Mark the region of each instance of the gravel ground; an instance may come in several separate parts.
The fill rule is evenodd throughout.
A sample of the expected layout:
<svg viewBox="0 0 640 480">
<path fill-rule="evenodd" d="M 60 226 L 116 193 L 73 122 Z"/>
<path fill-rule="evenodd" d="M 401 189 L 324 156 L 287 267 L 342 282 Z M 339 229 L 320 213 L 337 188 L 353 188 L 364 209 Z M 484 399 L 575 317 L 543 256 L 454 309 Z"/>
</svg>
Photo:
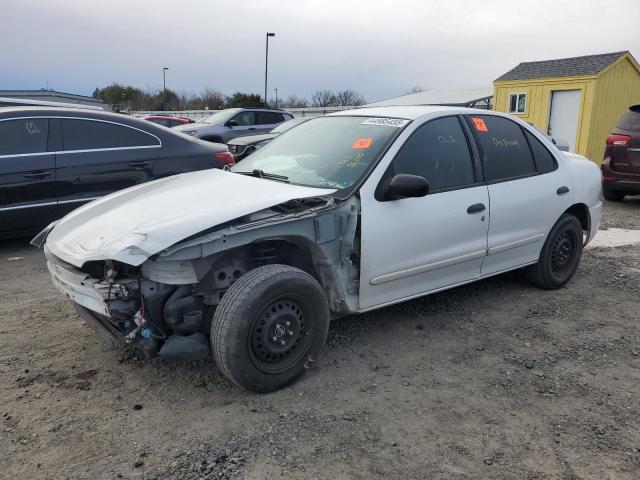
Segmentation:
<svg viewBox="0 0 640 480">
<path fill-rule="evenodd" d="M 262 396 L 247 393 L 229 384 L 210 361 L 183 364 L 143 360 L 121 345 L 105 343 L 77 317 L 71 306 L 50 284 L 42 253 L 20 241 L 0 242 L 0 387 L 0 478 L 171 479 L 229 478 L 576 479 L 640 479 L 640 245 L 586 251 L 576 277 L 563 289 L 548 292 L 533 288 L 516 272 L 374 312 L 334 322 L 323 354 L 303 380 L 285 390 Z M 640 197 L 619 205 L 606 203 L 604 227 L 640 229 Z"/>
</svg>

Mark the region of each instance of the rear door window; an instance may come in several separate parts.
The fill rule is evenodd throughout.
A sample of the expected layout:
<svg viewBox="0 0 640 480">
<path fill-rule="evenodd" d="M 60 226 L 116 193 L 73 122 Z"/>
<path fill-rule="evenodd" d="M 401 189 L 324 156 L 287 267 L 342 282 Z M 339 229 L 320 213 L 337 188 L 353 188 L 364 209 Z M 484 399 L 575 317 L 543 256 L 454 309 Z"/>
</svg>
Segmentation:
<svg viewBox="0 0 640 480">
<path fill-rule="evenodd" d="M 150 146 L 159 145 L 158 140 L 153 136 L 136 129 L 117 124 L 99 121 L 72 119 L 63 119 L 62 124 L 64 147 L 65 151 L 133 147 Z"/>
<path fill-rule="evenodd" d="M 47 118 L 25 118 L 5 121 L 0 121 L 0 155 L 9 155 L 24 154 L 43 153 L 47 152 L 48 124 Z"/>
<path fill-rule="evenodd" d="M 525 134 L 531 148 L 537 169 L 540 174 L 548 173 L 557 169 L 557 161 L 546 147 L 531 133 L 525 130 Z"/>
<path fill-rule="evenodd" d="M 391 164 L 391 175 L 403 173 L 416 175 L 425 177 L 429 183 L 430 191 L 454 188 L 474 184 L 475 180 L 472 157 L 466 137 L 457 117 L 446 117 L 431 121 L 417 129 L 405 143 Z"/>
<path fill-rule="evenodd" d="M 284 121 L 284 117 L 281 113 L 273 112 L 256 112 L 257 124 L 262 125 L 276 124 Z"/>
<path fill-rule="evenodd" d="M 504 181 L 537 173 L 531 151 L 520 126 L 514 122 L 506 118 L 488 115 L 475 115 L 466 117 L 477 143 L 484 166 L 485 172 L 485 178 L 487 182 Z"/>
</svg>

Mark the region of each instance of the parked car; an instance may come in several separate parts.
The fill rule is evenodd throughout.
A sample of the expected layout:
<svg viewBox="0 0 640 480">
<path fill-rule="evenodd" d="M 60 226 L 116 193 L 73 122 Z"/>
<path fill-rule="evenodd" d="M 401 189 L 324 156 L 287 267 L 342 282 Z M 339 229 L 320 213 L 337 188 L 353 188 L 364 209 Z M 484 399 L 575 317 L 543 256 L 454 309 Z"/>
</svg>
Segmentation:
<svg viewBox="0 0 640 480">
<path fill-rule="evenodd" d="M 82 204 L 115 191 L 151 180 L 183 172 L 219 167 L 233 162 L 233 157 L 224 145 L 203 142 L 139 119 L 101 111 L 45 107 L 0 107 L 0 237 L 20 236 L 33 233 Z"/>
<path fill-rule="evenodd" d="M 613 132 L 606 138 L 604 158 L 601 166 L 603 195 L 607 200 L 618 202 L 623 200 L 626 195 L 640 195 L 640 105 L 634 105 L 623 115 Z"/>
<path fill-rule="evenodd" d="M 219 111 L 192 124 L 174 127 L 174 129 L 203 140 L 221 143 L 228 143 L 232 139 L 243 135 L 268 132 L 285 121 L 294 118 L 290 113 L 279 110 L 256 108 L 232 108 Z"/>
<path fill-rule="evenodd" d="M 551 290 L 565 285 L 577 270 L 583 246 L 596 234 L 601 218 L 599 167 L 579 155 L 561 152 L 542 134 L 518 119 L 498 112 L 448 107 L 409 106 L 360 109 L 314 118 L 282 134 L 227 171 L 217 170 L 184 174 L 135 187 L 84 206 L 43 231 L 32 242 L 44 248 L 54 285 L 74 302 L 80 315 L 102 332 L 125 339 L 150 356 L 201 355 L 211 351 L 222 372 L 241 388 L 266 393 L 292 383 L 315 361 L 326 338 L 330 319 L 376 309 L 523 267 L 534 284 Z"/>
<path fill-rule="evenodd" d="M 179 116 L 163 115 L 146 115 L 141 117 L 142 119 L 170 128 L 181 125 L 187 125 L 195 122 L 188 118 Z"/>
<path fill-rule="evenodd" d="M 305 118 L 295 118 L 287 121 L 279 125 L 267 133 L 251 135 L 247 135 L 234 138 L 227 145 L 230 151 L 234 155 L 236 163 L 241 160 L 251 153 L 282 133 L 299 124 L 309 120 L 309 117 Z"/>
</svg>

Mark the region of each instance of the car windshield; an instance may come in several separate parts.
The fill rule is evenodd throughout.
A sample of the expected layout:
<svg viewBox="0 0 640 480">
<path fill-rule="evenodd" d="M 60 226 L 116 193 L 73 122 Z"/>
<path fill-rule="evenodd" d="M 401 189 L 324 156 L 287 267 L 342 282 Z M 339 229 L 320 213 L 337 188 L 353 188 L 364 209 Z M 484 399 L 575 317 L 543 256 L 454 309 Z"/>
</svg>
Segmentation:
<svg viewBox="0 0 640 480">
<path fill-rule="evenodd" d="M 409 121 L 404 119 L 339 116 L 330 116 L 312 119 L 277 137 L 230 169 L 240 173 L 258 172 L 262 176 L 275 175 L 285 177 L 289 182 L 306 186 L 343 189 L 352 186 L 367 170 Z"/>
<path fill-rule="evenodd" d="M 218 124 L 222 124 L 226 122 L 232 115 L 236 113 L 239 109 L 226 109 L 221 111 L 220 111 L 209 116 L 199 119 L 196 123 Z"/>
<path fill-rule="evenodd" d="M 270 131 L 270 133 L 274 133 L 278 134 L 282 133 L 303 122 L 309 119 L 307 118 L 299 118 L 297 119 L 292 119 L 284 122 L 279 125 Z"/>
</svg>

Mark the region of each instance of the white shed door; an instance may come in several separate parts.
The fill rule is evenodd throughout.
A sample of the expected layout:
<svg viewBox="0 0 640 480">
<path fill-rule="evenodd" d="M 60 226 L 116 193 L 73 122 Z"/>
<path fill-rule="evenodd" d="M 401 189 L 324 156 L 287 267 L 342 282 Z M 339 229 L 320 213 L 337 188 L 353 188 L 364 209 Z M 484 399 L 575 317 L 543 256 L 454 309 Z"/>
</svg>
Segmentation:
<svg viewBox="0 0 640 480">
<path fill-rule="evenodd" d="M 580 106 L 581 94 L 581 90 L 563 90 L 552 92 L 548 134 L 557 140 L 565 140 L 569 145 L 570 151 L 575 152 L 576 140 Z"/>
</svg>

